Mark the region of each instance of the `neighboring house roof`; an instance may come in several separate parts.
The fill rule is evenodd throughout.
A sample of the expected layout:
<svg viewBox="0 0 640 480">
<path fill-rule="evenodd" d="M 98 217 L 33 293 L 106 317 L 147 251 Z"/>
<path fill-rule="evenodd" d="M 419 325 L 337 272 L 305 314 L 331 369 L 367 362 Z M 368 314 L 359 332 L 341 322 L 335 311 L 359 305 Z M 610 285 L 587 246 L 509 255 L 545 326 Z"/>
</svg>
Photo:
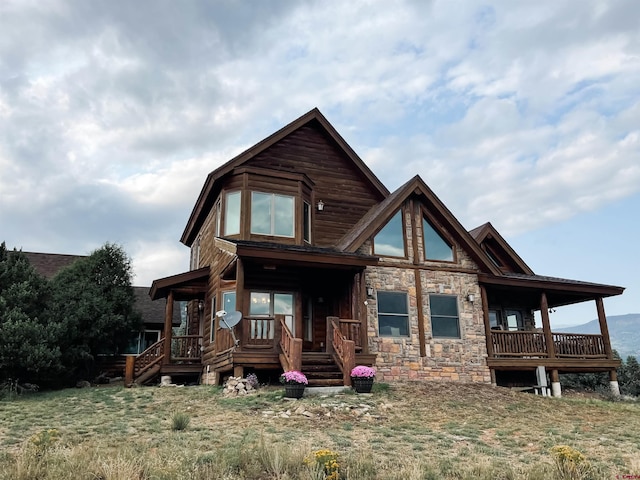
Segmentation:
<svg viewBox="0 0 640 480">
<path fill-rule="evenodd" d="M 34 252 L 23 252 L 37 273 L 48 279 L 53 278 L 60 270 L 69 266 L 77 260 L 88 257 L 83 255 L 74 255 Z M 143 323 L 149 326 L 156 324 L 159 325 L 164 325 L 165 307 L 165 302 L 153 302 L 148 295 L 149 287 L 134 286 L 135 305 L 135 309 L 141 313 Z M 181 324 L 180 309 L 174 309 L 173 325 L 177 325 Z"/>
<path fill-rule="evenodd" d="M 81 258 L 86 258 L 86 256 L 48 253 L 30 252 L 23 252 L 37 273 L 48 279 L 53 278 L 61 269 L 69 266 Z"/>
<path fill-rule="evenodd" d="M 142 316 L 143 323 L 148 327 L 152 327 L 161 328 L 164 324 L 166 305 L 166 303 L 161 301 L 153 301 L 149 295 L 149 287 L 139 287 L 133 287 L 135 298 L 135 308 Z M 179 308 L 174 308 L 172 322 L 173 326 L 179 326 L 181 322 L 181 312 Z"/>
<path fill-rule="evenodd" d="M 491 242 L 492 246 L 496 246 L 500 251 L 500 253 L 504 255 L 511 260 L 512 265 L 519 269 L 521 274 L 522 273 L 533 275 L 533 271 L 500 234 L 490 222 L 484 224 L 469 231 L 470 235 L 475 239 L 478 244 L 482 246 L 486 242 Z"/>
<path fill-rule="evenodd" d="M 435 194 L 417 174 L 411 179 L 391 194 L 383 201 L 369 210 L 365 216 L 336 244 L 338 249 L 354 253 L 363 243 L 380 229 L 411 196 L 416 195 L 429 208 L 431 213 L 441 222 L 443 226 L 461 245 L 478 264 L 482 270 L 496 274 L 500 274 L 499 269 L 493 264 L 482 250 L 479 245 Z"/>
<path fill-rule="evenodd" d="M 347 156 L 379 194 L 383 198 L 389 195 L 389 191 L 335 129 L 326 119 L 317 108 L 313 109 L 237 156 L 209 174 L 193 209 L 181 238 L 181 242 L 188 246 L 192 244 L 201 226 L 209 212 L 217 195 L 218 181 L 233 170 L 280 141 L 295 131 L 312 122 L 319 126 L 333 141 L 338 148 Z"/>
</svg>

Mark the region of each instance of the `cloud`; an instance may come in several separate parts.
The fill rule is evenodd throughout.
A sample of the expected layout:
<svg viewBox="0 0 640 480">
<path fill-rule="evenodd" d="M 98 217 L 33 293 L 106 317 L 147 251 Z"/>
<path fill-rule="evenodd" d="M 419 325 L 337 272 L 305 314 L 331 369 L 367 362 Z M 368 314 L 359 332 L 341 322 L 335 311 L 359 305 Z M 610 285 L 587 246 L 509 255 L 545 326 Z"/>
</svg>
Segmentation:
<svg viewBox="0 0 640 480">
<path fill-rule="evenodd" d="M 123 1 L 92 3 L 77 0 L 38 2 L 2 1 L 3 33 L 0 40 L 0 237 L 33 250 L 84 253 L 111 239 L 133 247 L 140 278 L 152 279 L 155 264 L 162 277 L 160 254 L 174 267 L 189 253 L 177 241 L 208 172 L 316 105 L 391 190 L 418 172 L 469 229 L 490 219 L 506 235 L 522 233 L 560 221 L 640 192 L 638 146 L 640 135 L 640 30 L 636 27 L 640 7 L 633 0 L 529 3 L 494 1 L 480 5 L 469 2 L 325 2 L 309 1 L 219 2 Z"/>
</svg>

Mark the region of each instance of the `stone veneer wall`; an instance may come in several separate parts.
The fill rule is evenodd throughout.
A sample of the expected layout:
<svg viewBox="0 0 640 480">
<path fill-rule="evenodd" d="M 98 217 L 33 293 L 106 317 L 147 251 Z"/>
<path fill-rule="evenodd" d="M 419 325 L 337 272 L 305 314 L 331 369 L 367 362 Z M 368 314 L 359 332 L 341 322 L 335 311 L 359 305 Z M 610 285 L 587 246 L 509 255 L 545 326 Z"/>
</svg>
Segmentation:
<svg viewBox="0 0 640 480">
<path fill-rule="evenodd" d="M 377 303 L 375 298 L 368 299 L 368 335 L 370 351 L 377 354 L 377 378 L 381 381 L 410 380 L 433 380 L 490 383 L 490 373 L 486 363 L 486 345 L 482 312 L 477 277 L 471 274 L 421 270 L 422 293 L 416 291 L 414 271 L 402 268 L 382 267 L 375 267 L 366 270 L 367 281 L 378 291 L 388 291 L 407 292 L 409 299 L 409 321 L 410 333 L 409 337 L 386 337 L 378 335 Z M 429 293 L 457 295 L 461 339 L 432 338 L 429 310 Z M 418 326 L 418 301 L 422 302 L 426 350 L 426 356 L 420 357 L 420 342 Z M 478 300 L 473 303 L 466 300 L 467 292 L 473 293 Z"/>
</svg>

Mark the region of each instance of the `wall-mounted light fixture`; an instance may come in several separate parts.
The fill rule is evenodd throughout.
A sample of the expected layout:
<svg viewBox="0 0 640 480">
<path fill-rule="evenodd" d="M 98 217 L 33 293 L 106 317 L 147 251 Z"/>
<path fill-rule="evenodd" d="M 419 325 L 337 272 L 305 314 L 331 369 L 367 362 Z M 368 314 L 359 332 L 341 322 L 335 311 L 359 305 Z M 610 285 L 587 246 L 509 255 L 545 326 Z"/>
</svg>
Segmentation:
<svg viewBox="0 0 640 480">
<path fill-rule="evenodd" d="M 372 286 L 368 285 L 366 287 L 366 291 L 367 297 L 372 298 L 374 294 L 374 289 Z"/>
<path fill-rule="evenodd" d="M 204 303 L 201 299 L 198 303 L 198 309 L 201 313 L 204 309 Z"/>
<path fill-rule="evenodd" d="M 471 293 L 467 295 L 467 300 L 472 303 L 473 303 L 475 299 L 475 295 Z"/>
<path fill-rule="evenodd" d="M 324 209 L 324 205 L 325 205 L 323 201 L 321 200 L 319 200 L 317 204 L 317 210 L 319 211 L 323 211 Z"/>
</svg>

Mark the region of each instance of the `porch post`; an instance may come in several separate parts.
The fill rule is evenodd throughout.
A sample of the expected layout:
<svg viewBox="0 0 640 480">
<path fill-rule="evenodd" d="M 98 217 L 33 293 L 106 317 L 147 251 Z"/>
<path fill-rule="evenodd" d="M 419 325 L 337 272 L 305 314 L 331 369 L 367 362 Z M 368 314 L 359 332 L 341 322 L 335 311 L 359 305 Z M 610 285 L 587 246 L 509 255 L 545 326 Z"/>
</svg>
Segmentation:
<svg viewBox="0 0 640 480">
<path fill-rule="evenodd" d="M 609 371 L 610 383 L 610 388 L 611 392 L 614 396 L 619 397 L 620 395 L 620 391 L 618 382 L 617 377 L 617 370 L 613 369 Z"/>
<path fill-rule="evenodd" d="M 171 359 L 172 326 L 173 311 L 174 303 L 174 299 L 173 292 L 174 291 L 170 290 L 167 296 L 166 303 L 165 315 L 164 334 L 164 346 L 163 350 L 164 356 L 162 363 L 165 364 L 169 364 Z"/>
<path fill-rule="evenodd" d="M 488 297 L 485 285 L 480 285 L 480 289 L 485 331 L 486 341 L 487 354 L 490 359 L 494 356 L 493 345 L 493 341 L 492 334 L 490 326 L 489 313 Z M 495 374 L 492 377 L 492 383 L 495 384 L 494 380 Z"/>
<path fill-rule="evenodd" d="M 243 318 L 244 316 L 244 300 L 245 292 L 244 288 L 245 278 L 244 266 L 241 258 L 238 256 L 236 264 L 236 302 L 235 309 L 243 313 Z M 240 348 L 241 348 L 248 343 L 248 339 L 244 336 L 249 334 L 244 327 L 244 317 L 243 319 L 235 328 L 239 329 L 237 337 L 240 339 Z"/>
<path fill-rule="evenodd" d="M 553 336 L 551 330 L 548 309 L 549 309 L 546 294 L 545 292 L 542 292 L 541 297 L 541 301 L 540 306 L 543 328 L 548 358 L 556 358 L 555 343 L 554 345 Z"/>
<path fill-rule="evenodd" d="M 368 308 L 366 304 L 367 300 L 365 269 L 363 270 L 357 275 L 358 281 L 358 285 L 357 308 L 355 309 L 361 322 L 361 338 L 362 348 L 361 352 L 364 354 L 369 354 L 368 335 Z"/>
<path fill-rule="evenodd" d="M 552 396 L 557 397 L 561 397 L 561 386 L 559 378 L 559 373 L 557 369 L 553 369 L 555 370 L 551 370 L 551 380 Z"/>
<path fill-rule="evenodd" d="M 603 338 L 603 341 L 606 355 L 608 359 L 613 359 L 613 352 L 611 346 L 610 337 L 604 309 L 604 305 L 602 297 L 597 297 L 595 300 L 596 304 L 599 323 L 601 334 Z"/>
</svg>

